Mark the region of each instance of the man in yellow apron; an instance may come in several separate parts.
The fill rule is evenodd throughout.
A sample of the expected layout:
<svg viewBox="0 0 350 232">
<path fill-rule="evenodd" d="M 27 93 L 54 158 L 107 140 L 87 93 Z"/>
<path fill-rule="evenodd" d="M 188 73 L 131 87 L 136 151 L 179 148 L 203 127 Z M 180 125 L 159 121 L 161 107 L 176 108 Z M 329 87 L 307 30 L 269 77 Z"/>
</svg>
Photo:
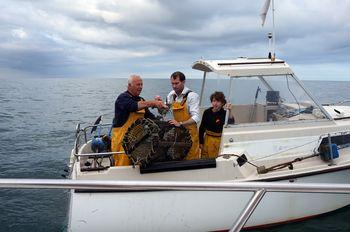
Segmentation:
<svg viewBox="0 0 350 232">
<path fill-rule="evenodd" d="M 167 99 L 167 103 L 171 104 L 173 115 L 173 119 L 168 122 L 171 124 L 177 126 L 182 126 L 186 127 L 189 131 L 191 136 L 192 142 L 192 146 L 190 150 L 185 159 L 190 160 L 199 159 L 199 143 L 198 130 L 197 125 L 200 119 L 199 112 L 199 96 L 194 92 L 185 86 L 185 75 L 181 72 L 175 72 L 170 76 L 171 83 L 173 90 L 168 94 Z"/>
<path fill-rule="evenodd" d="M 136 75 L 131 75 L 128 80 L 128 84 L 127 91 L 119 95 L 115 102 L 115 116 L 113 120 L 112 138 L 111 145 L 111 150 L 114 152 L 123 152 L 122 141 L 126 132 L 130 125 L 138 119 L 143 117 L 148 118 L 155 119 L 155 117 L 148 109 L 148 107 L 152 107 L 165 108 L 167 107 L 163 102 L 155 100 L 150 101 L 146 101 L 140 96 L 143 86 L 143 82 L 140 76 Z M 123 153 L 114 155 L 115 165 L 118 166 L 125 166 L 130 165 L 130 161 L 126 154 Z"/>
</svg>

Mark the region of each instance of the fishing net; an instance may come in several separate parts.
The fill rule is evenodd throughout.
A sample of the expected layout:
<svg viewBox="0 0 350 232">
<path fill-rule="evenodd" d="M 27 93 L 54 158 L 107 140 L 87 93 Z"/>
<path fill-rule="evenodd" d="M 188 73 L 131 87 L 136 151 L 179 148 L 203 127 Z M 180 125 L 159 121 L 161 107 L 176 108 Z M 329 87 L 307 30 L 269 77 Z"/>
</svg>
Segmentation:
<svg viewBox="0 0 350 232">
<path fill-rule="evenodd" d="M 158 162 L 176 160 L 181 160 L 186 156 L 192 145 L 191 137 L 189 131 L 184 127 L 175 127 L 167 122 L 142 118 L 135 121 L 128 129 L 124 137 L 122 144 L 126 154 L 127 154 L 133 164 L 137 164 L 145 166 L 152 164 L 154 162 Z"/>
</svg>

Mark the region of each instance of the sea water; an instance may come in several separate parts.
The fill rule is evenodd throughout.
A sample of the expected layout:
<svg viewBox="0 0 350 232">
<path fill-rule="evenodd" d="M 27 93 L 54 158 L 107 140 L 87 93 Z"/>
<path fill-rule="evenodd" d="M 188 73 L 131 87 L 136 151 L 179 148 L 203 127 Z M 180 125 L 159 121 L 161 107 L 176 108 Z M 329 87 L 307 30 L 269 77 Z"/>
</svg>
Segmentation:
<svg viewBox="0 0 350 232">
<path fill-rule="evenodd" d="M 63 170 L 67 167 L 70 152 L 73 146 L 75 125 L 79 122 L 86 125 L 93 123 L 99 115 L 104 115 L 103 123 L 110 123 L 113 117 L 115 98 L 126 89 L 126 79 L 21 79 L 1 78 L 0 83 L 0 178 L 44 178 L 61 179 L 67 173 Z M 68 197 L 69 190 L 0 189 L 0 231 L 66 231 L 67 227 Z M 341 210 L 305 221 L 267 229 L 263 231 L 350 231 L 350 207 L 346 207 Z M 322 104 L 350 99 L 350 82 L 318 81 L 306 81 L 305 85 Z M 169 79 L 145 79 L 142 96 L 147 99 L 151 99 L 157 94 L 164 98 L 171 89 Z M 199 93 L 202 80 L 189 79 L 186 84 L 193 90 Z M 207 92 L 213 91 L 217 88 L 225 88 L 225 81 L 219 81 L 209 80 L 211 88 Z M 205 96 L 205 103 L 209 104 L 208 96 Z"/>
</svg>

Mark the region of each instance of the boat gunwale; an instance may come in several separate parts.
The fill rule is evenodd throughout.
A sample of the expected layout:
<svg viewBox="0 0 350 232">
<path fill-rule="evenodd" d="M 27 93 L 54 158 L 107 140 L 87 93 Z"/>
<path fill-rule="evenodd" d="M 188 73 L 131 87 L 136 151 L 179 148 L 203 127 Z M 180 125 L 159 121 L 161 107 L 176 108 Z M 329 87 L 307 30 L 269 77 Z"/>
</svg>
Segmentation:
<svg viewBox="0 0 350 232">
<path fill-rule="evenodd" d="M 333 173 L 342 171 L 350 169 L 350 164 L 346 165 L 339 166 L 332 168 L 333 167 L 325 168 L 318 170 L 312 171 L 295 174 L 291 174 L 277 177 L 271 177 L 255 179 L 243 181 L 234 181 L 235 183 L 252 182 L 268 182 L 281 181 L 285 181 L 287 180 L 293 183 L 294 179 L 306 177 L 313 176 L 321 174 Z M 179 191 L 177 190 L 140 190 L 136 189 L 128 190 L 101 190 L 79 189 L 75 189 L 74 192 L 79 193 L 89 193 L 120 192 L 142 192 L 163 191 Z M 224 180 L 222 182 L 232 181 L 230 180 Z"/>
</svg>

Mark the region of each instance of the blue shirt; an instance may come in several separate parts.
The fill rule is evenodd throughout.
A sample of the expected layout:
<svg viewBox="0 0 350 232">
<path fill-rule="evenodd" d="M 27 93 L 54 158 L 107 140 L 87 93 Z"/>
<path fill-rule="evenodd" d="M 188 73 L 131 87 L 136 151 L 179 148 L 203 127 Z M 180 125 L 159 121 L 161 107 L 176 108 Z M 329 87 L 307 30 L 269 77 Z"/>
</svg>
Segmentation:
<svg viewBox="0 0 350 232">
<path fill-rule="evenodd" d="M 119 95 L 115 102 L 115 115 L 113 121 L 113 127 L 119 127 L 123 126 L 126 122 L 130 114 L 130 112 L 134 112 L 138 111 L 138 101 L 144 100 L 142 97 L 138 96 L 133 96 L 130 92 L 126 91 L 125 92 Z M 147 109 L 149 108 L 145 108 L 145 118 L 148 118 L 155 119 L 155 116 Z"/>
</svg>

